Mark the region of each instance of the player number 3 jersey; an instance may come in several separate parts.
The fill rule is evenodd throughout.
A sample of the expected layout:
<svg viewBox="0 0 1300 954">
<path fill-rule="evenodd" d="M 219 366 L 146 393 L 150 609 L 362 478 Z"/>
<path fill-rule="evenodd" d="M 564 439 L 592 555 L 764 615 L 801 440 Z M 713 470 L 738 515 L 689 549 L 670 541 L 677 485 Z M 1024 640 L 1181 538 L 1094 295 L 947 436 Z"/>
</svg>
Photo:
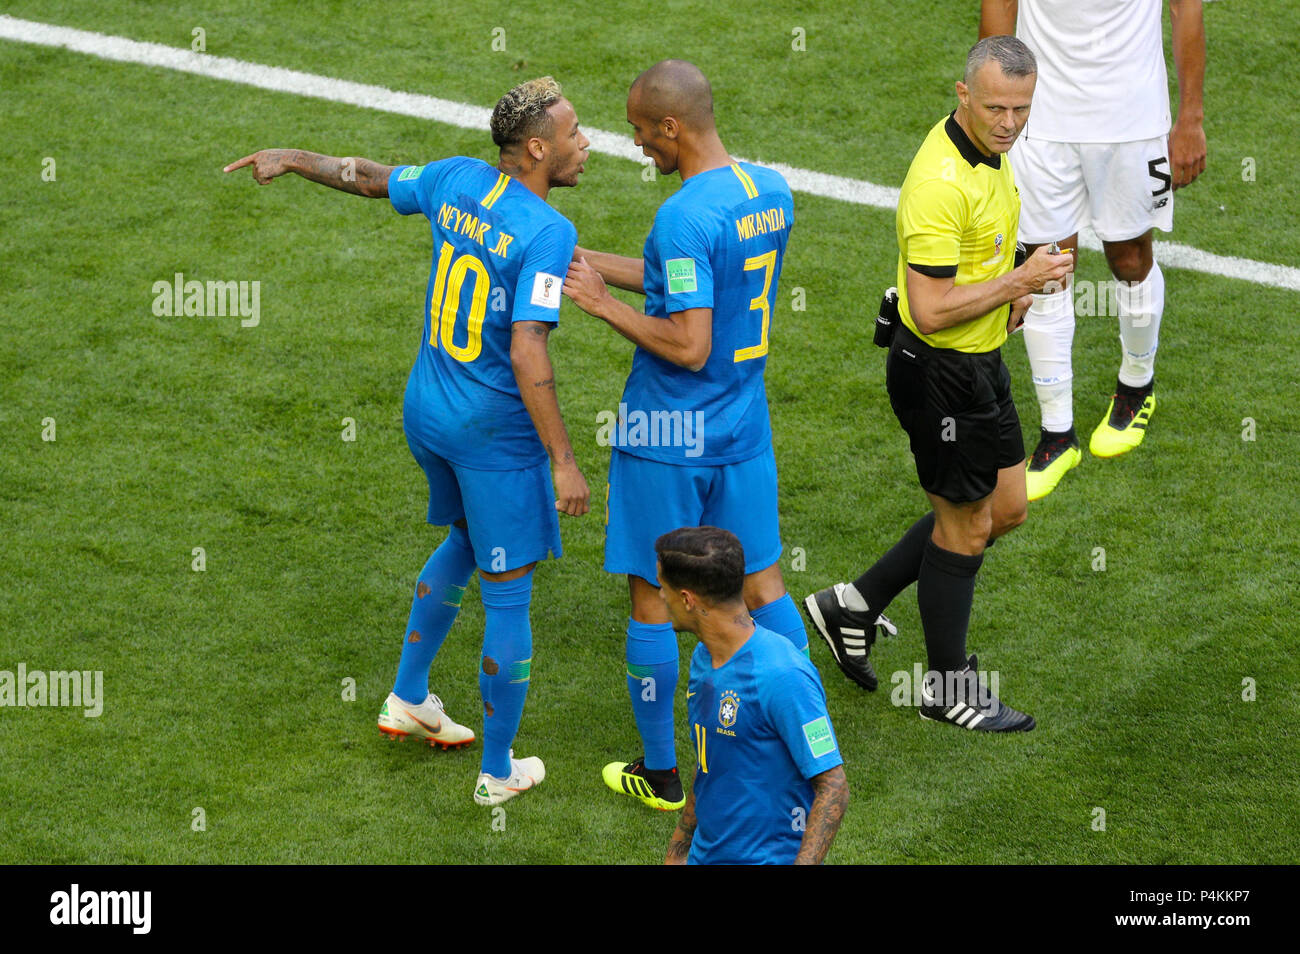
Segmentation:
<svg viewBox="0 0 1300 954">
<path fill-rule="evenodd" d="M 679 465 L 716 465 L 746 460 L 766 450 L 772 439 L 763 377 L 779 276 L 794 215 L 791 191 L 780 173 L 747 163 L 734 163 L 691 176 L 660 208 L 644 248 L 645 314 L 662 318 L 692 308 L 712 308 L 712 345 L 705 366 L 696 373 L 637 348 L 621 403 L 619 428 L 610 443 L 631 455 Z"/>
</svg>

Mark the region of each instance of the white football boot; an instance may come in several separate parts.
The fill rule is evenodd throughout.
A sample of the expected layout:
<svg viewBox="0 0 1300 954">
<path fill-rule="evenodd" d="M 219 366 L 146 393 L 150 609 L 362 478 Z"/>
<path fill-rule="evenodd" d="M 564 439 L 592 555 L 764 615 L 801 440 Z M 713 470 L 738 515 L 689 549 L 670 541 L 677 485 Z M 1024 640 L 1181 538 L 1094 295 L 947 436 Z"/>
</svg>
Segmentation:
<svg viewBox="0 0 1300 954">
<path fill-rule="evenodd" d="M 473 797 L 476 804 L 488 806 L 499 804 L 540 784 L 545 779 L 545 768 L 541 759 L 537 757 L 515 759 L 511 750 L 511 773 L 508 779 L 500 779 L 486 773 L 480 773 L 476 782 Z"/>
<path fill-rule="evenodd" d="M 470 744 L 476 739 L 472 730 L 456 723 L 445 713 L 440 699 L 431 693 L 419 706 L 412 706 L 390 692 L 378 716 L 378 729 L 388 738 L 394 740 L 416 739 L 425 742 L 432 747 L 440 747 L 445 750 Z"/>
</svg>

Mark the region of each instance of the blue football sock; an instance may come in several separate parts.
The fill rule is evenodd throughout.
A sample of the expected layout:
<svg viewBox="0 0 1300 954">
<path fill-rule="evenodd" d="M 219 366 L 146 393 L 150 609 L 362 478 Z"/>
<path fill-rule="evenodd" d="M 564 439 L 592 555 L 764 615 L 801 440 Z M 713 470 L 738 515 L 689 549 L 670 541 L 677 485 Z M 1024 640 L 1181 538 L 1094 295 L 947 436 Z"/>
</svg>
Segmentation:
<svg viewBox="0 0 1300 954">
<path fill-rule="evenodd" d="M 656 770 L 672 769 L 676 766 L 673 713 L 675 688 L 678 676 L 678 645 L 671 623 L 649 624 L 629 619 L 626 645 L 627 685 L 637 726 L 643 742 L 646 768 Z"/>
<path fill-rule="evenodd" d="M 506 583 L 481 578 L 480 585 L 486 620 L 486 625 L 480 669 L 479 682 L 484 708 L 483 749 L 480 770 L 499 778 L 507 778 L 511 773 L 510 750 L 521 720 L 529 683 L 532 651 L 532 639 L 529 615 L 533 578 L 531 573 Z"/>
<path fill-rule="evenodd" d="M 808 639 L 801 614 L 787 592 L 779 599 L 751 611 L 751 616 L 758 625 L 784 636 L 805 656 L 809 656 Z"/>
<path fill-rule="evenodd" d="M 423 703 L 428 694 L 429 672 L 432 662 L 458 614 L 464 590 L 475 568 L 473 551 L 466 531 L 453 525 L 446 539 L 430 557 L 418 578 L 393 691 L 401 699 L 414 705 Z"/>
</svg>

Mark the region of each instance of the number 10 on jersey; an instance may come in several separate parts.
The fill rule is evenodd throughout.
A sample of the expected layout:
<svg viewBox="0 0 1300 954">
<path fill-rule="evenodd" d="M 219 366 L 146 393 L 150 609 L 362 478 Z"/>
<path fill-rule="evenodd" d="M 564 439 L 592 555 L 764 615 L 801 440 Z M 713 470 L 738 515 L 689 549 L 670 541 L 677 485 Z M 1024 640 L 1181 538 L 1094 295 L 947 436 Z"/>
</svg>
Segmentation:
<svg viewBox="0 0 1300 954">
<path fill-rule="evenodd" d="M 486 315 L 490 281 L 488 271 L 480 259 L 473 254 L 467 253 L 453 259 L 456 250 L 450 243 L 444 242 L 440 251 L 430 303 L 429 344 L 436 349 L 440 346 L 454 359 L 463 363 L 473 362 L 482 351 L 482 327 Z M 472 272 L 474 276 L 474 286 L 468 314 L 466 342 L 462 347 L 455 344 L 455 324 L 460 311 L 461 292 L 466 278 Z"/>
</svg>

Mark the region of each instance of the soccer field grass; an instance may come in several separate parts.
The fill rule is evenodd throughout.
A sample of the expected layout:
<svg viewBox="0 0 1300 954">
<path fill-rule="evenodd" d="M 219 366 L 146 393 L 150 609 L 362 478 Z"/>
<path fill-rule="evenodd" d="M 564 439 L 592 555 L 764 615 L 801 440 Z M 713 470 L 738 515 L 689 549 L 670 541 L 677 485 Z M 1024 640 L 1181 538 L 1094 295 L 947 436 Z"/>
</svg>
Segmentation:
<svg viewBox="0 0 1300 954">
<path fill-rule="evenodd" d="M 177 862 L 652 863 L 661 859 L 675 820 L 604 789 L 600 765 L 638 752 L 622 671 L 627 584 L 601 571 L 606 449 L 597 445 L 597 413 L 616 407 L 632 355 L 628 342 L 566 302 L 551 346 L 562 410 L 593 495 L 593 513 L 562 524 L 565 555 L 536 572 L 532 684 L 516 749 L 547 761 L 545 785 L 494 813 L 470 802 L 479 748 L 448 752 L 381 742 L 374 719 L 393 678 L 415 576 L 443 533 L 423 523 L 427 488 L 401 433 L 401 397 L 419 335 L 430 253 L 426 221 L 289 176 L 263 188 L 221 166 L 260 147 L 291 146 L 396 164 L 464 154 L 495 160 L 487 133 L 22 43 L 0 41 L 4 117 L 0 291 L 0 670 L 102 670 L 103 715 L 67 708 L 0 707 L 0 862 Z M 901 634 L 872 651 L 882 690 L 868 695 L 842 678 L 822 644 L 814 643 L 853 796 L 829 862 L 1300 863 L 1300 666 L 1294 650 L 1300 565 L 1300 430 L 1295 423 L 1299 292 L 1169 267 L 1155 416 L 1143 447 L 1118 461 L 1090 458 L 987 555 L 968 640 L 1008 702 L 1039 719 L 1032 734 L 999 738 L 947 730 L 890 703 L 889 676 L 925 660 L 913 589 L 891 606 Z M 199 27 L 209 53 L 486 106 L 528 76 L 554 74 L 586 126 L 623 133 L 626 84 L 666 55 L 694 60 L 713 81 L 722 138 L 735 154 L 897 187 L 923 134 L 953 106 L 952 83 L 976 34 L 976 2 L 762 4 L 544 5 L 390 2 L 369 13 L 354 4 L 7 1 L 5 14 L 189 49 Z M 773 320 L 767 382 L 780 476 L 784 574 L 794 597 L 860 573 L 926 506 L 883 388 L 883 353 L 870 345 L 871 321 L 896 259 L 893 212 L 795 193 L 796 219 Z M 1282 123 L 1300 10 L 1259 0 L 1206 4 L 1208 171 L 1178 197 L 1174 241 L 1219 254 L 1294 266 L 1300 259 L 1297 143 Z M 551 193 L 587 246 L 637 255 L 655 210 L 679 180 L 645 181 L 635 163 L 594 153 L 579 188 Z M 474 583 L 431 677 L 454 718 L 481 728 L 476 673 L 483 618 Z M 1103 415 L 1120 357 L 1114 318 L 1080 318 L 1075 345 L 1075 412 L 1085 431 Z M 185 279 L 260 282 L 260 318 L 155 316 L 153 284 Z M 1006 347 L 1029 447 L 1039 423 L 1022 344 Z M 678 759 L 693 766 L 679 685 Z M 1100 254 L 1083 255 L 1080 279 L 1107 279 Z"/>
</svg>

